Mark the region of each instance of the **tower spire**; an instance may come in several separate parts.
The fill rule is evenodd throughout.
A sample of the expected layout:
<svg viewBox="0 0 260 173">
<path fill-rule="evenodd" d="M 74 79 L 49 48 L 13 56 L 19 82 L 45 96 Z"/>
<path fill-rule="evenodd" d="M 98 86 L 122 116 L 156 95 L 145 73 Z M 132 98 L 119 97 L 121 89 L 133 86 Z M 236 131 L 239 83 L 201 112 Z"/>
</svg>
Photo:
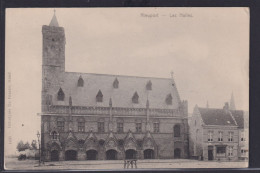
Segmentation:
<svg viewBox="0 0 260 173">
<path fill-rule="evenodd" d="M 59 27 L 59 26 L 56 16 L 56 11 L 54 8 L 54 13 L 51 21 L 49 25 L 50 26 L 52 26 Z"/>
<path fill-rule="evenodd" d="M 233 92 L 232 91 L 230 102 L 230 110 L 236 110 L 234 98 Z"/>
</svg>

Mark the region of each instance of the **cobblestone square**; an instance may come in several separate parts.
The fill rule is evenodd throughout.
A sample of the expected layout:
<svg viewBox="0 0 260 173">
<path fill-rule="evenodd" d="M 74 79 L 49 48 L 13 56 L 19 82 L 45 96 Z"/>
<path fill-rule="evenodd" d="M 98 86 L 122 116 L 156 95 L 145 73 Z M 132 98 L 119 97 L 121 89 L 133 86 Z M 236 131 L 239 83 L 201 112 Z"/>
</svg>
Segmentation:
<svg viewBox="0 0 260 173">
<path fill-rule="evenodd" d="M 68 161 L 50 162 L 46 162 L 45 165 L 38 166 L 38 160 L 31 160 L 19 161 L 15 158 L 7 158 L 5 164 L 6 169 L 11 170 L 19 170 L 17 169 L 26 170 L 45 170 L 68 169 L 72 170 L 77 169 L 77 170 L 100 169 L 104 169 L 108 170 L 114 169 L 118 170 L 120 169 L 124 169 L 124 160 L 118 160 L 110 161 L 106 160 L 90 161 Z M 159 160 L 156 159 L 152 160 L 137 160 L 137 169 L 164 169 L 187 168 L 246 168 L 248 164 L 247 162 L 225 162 L 205 161 L 201 161 L 185 159 L 160 160 Z"/>
</svg>

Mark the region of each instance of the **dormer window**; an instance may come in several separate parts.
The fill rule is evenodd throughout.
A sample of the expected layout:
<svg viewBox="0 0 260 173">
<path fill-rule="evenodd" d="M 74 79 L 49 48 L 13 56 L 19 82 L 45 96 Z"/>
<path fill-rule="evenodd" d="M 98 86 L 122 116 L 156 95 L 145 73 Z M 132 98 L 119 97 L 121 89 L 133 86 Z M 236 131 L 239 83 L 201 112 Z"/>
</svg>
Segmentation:
<svg viewBox="0 0 260 173">
<path fill-rule="evenodd" d="M 81 76 L 80 76 L 78 80 L 78 82 L 77 86 L 79 87 L 83 87 L 84 85 L 84 81 Z"/>
<path fill-rule="evenodd" d="M 61 87 L 58 92 L 57 97 L 58 101 L 64 101 L 65 94 L 64 93 Z"/>
<path fill-rule="evenodd" d="M 146 89 L 148 90 L 152 90 L 152 84 L 151 80 L 149 80 L 146 85 Z"/>
<path fill-rule="evenodd" d="M 103 102 L 103 95 L 101 91 L 102 90 L 99 90 L 96 96 L 96 101 L 99 102 Z"/>
<path fill-rule="evenodd" d="M 137 93 L 138 92 L 135 92 L 132 98 L 132 103 L 138 103 L 139 101 L 139 97 Z"/>
<path fill-rule="evenodd" d="M 113 83 L 113 87 L 116 88 L 120 87 L 119 86 L 119 82 L 117 78 L 116 78 Z"/>
<path fill-rule="evenodd" d="M 168 94 L 166 98 L 166 104 L 168 105 L 172 105 L 172 98 L 171 94 Z"/>
</svg>

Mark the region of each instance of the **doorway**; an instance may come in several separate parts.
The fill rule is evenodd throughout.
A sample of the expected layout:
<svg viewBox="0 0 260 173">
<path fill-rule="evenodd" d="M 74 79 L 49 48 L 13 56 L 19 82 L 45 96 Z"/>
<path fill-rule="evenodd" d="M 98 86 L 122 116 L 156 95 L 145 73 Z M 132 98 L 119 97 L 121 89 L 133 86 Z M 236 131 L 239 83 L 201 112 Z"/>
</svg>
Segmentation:
<svg viewBox="0 0 260 173">
<path fill-rule="evenodd" d="M 208 150 L 208 160 L 213 160 L 213 150 Z"/>
<path fill-rule="evenodd" d="M 181 157 L 181 150 L 178 148 L 177 147 L 174 151 L 174 158 L 176 159 L 180 159 Z"/>
<path fill-rule="evenodd" d="M 51 151 L 51 161 L 59 161 L 59 152 L 60 151 L 55 150 Z"/>
</svg>

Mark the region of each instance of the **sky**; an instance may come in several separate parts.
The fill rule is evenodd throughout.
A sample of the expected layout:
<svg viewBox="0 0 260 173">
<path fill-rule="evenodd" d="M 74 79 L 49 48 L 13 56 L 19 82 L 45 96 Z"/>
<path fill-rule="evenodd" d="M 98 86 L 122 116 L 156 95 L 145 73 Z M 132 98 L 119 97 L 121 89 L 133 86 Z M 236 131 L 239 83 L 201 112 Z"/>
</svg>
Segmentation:
<svg viewBox="0 0 260 173">
<path fill-rule="evenodd" d="M 195 106 L 206 107 L 207 100 L 211 108 L 222 108 L 225 102 L 229 102 L 233 91 L 236 109 L 249 111 L 249 8 L 190 8 L 60 8 L 56 8 L 56 16 L 60 26 L 64 27 L 66 36 L 65 63 L 65 70 L 69 72 L 78 72 L 108 74 L 137 76 L 171 78 L 171 70 L 181 98 L 188 101 L 190 114 Z M 40 127 L 40 116 L 36 114 L 41 112 L 41 74 L 42 52 L 42 35 L 41 30 L 43 25 L 49 25 L 54 12 L 52 8 L 19 8 L 6 10 L 6 35 L 5 64 L 6 72 L 5 143 L 5 154 L 13 154 L 19 140 L 29 141 L 37 139 L 36 135 Z"/>
</svg>

